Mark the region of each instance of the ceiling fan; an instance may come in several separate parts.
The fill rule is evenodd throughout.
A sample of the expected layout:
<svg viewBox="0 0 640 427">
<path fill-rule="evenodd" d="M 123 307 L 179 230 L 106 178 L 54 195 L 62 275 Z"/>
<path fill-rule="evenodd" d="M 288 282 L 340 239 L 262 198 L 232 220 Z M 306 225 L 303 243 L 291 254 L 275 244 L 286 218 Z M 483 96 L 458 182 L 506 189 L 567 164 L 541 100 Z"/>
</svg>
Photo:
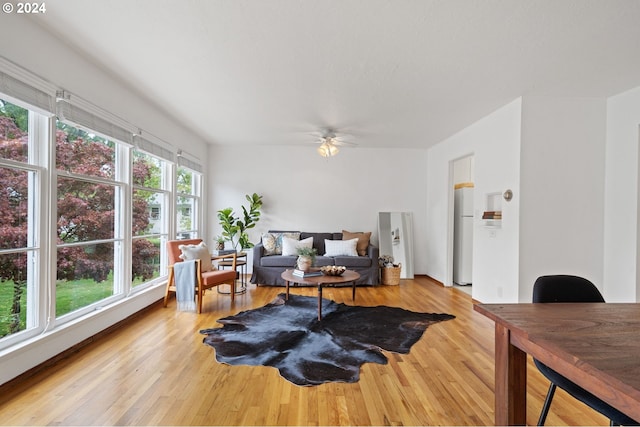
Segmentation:
<svg viewBox="0 0 640 427">
<path fill-rule="evenodd" d="M 316 142 L 320 144 L 317 148 L 318 154 L 323 157 L 331 157 L 336 155 L 339 151 L 339 147 L 344 146 L 354 147 L 358 145 L 356 143 L 344 141 L 343 137 L 339 137 L 333 129 L 325 129 L 322 134 Z"/>
</svg>

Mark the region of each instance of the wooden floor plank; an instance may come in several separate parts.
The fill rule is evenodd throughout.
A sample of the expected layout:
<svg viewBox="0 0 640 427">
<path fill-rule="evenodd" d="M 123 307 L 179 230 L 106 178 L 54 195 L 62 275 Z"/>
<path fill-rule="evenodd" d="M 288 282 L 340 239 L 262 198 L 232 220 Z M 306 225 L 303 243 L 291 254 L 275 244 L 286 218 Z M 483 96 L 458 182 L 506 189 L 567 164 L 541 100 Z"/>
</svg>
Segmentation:
<svg viewBox="0 0 640 427">
<path fill-rule="evenodd" d="M 396 306 L 416 311 L 454 314 L 457 319 L 430 326 L 408 355 L 387 353 L 389 364 L 364 364 L 357 384 L 332 383 L 311 387 L 299 387 L 284 380 L 273 367 L 226 366 L 215 361 L 215 350 L 203 344 L 200 329 L 219 327 L 216 319 L 267 304 L 284 288 L 250 286 L 245 294 L 237 295 L 235 304 L 214 290 L 205 295 L 203 314 L 176 312 L 174 299 L 167 308 L 154 306 L 124 326 L 97 338 L 95 342 L 31 377 L 1 389 L 0 425 L 396 425 L 492 425 L 494 420 L 494 325 L 490 320 L 473 311 L 471 296 L 455 288 L 446 288 L 425 276 L 411 280 L 403 280 L 399 286 L 362 287 L 357 290 L 356 304 L 369 306 L 382 305 Z M 547 421 L 548 425 L 608 425 L 608 420 L 558 390 Z M 529 360 L 528 375 L 528 424 L 535 424 L 548 384 Z M 328 288 L 323 296 L 352 305 L 350 288 L 338 289 Z M 315 297 L 316 288 L 296 288 L 291 292 Z"/>
</svg>

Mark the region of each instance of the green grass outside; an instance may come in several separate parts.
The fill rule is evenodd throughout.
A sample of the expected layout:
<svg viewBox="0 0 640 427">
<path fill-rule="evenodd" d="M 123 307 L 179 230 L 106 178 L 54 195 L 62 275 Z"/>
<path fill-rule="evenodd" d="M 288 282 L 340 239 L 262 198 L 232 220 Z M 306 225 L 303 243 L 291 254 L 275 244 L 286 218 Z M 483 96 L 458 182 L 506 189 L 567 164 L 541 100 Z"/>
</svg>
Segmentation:
<svg viewBox="0 0 640 427">
<path fill-rule="evenodd" d="M 113 295 L 113 277 L 111 272 L 103 283 L 97 283 L 90 279 L 84 279 L 72 281 L 58 281 L 56 285 L 56 316 L 58 317 L 99 301 Z M 13 281 L 0 282 L 0 338 L 10 334 L 11 317 L 10 313 L 13 300 Z M 20 330 L 24 330 L 26 326 L 26 312 L 27 292 L 26 285 L 24 285 L 20 303 Z M 133 288 L 160 276 L 159 267 L 159 259 L 154 259 L 154 274 L 152 278 L 147 280 L 136 278 L 132 283 Z M 160 238 L 151 238 L 150 240 L 158 249 L 161 243 Z"/>
<path fill-rule="evenodd" d="M 58 317 L 76 310 L 96 302 L 113 295 L 113 278 L 111 273 L 104 282 L 98 283 L 90 279 L 84 279 L 72 281 L 59 281 L 56 285 L 56 316 Z M 0 337 L 8 335 L 10 331 L 11 319 L 10 314 L 11 306 L 13 299 L 13 281 L 0 282 Z M 26 309 L 27 294 L 26 285 L 23 285 L 23 293 L 21 297 L 20 326 L 20 331 L 26 328 Z M 133 287 L 137 286 L 148 281 L 137 278 L 132 284 Z M 153 278 L 159 277 L 159 265 L 156 270 Z"/>
<path fill-rule="evenodd" d="M 10 326 L 11 322 L 10 313 L 13 296 L 13 289 L 14 285 L 13 281 L 0 282 L 0 337 L 4 336 L 9 334 Z M 27 297 L 26 292 L 26 284 L 23 288 L 23 292 L 21 300 L 20 328 L 24 329 L 25 325 L 26 309 L 26 301 Z"/>
<path fill-rule="evenodd" d="M 84 279 L 72 281 L 58 281 L 56 285 L 56 318 L 76 310 L 113 295 L 113 278 L 111 273 L 106 280 L 99 283 L 89 279 Z"/>
</svg>

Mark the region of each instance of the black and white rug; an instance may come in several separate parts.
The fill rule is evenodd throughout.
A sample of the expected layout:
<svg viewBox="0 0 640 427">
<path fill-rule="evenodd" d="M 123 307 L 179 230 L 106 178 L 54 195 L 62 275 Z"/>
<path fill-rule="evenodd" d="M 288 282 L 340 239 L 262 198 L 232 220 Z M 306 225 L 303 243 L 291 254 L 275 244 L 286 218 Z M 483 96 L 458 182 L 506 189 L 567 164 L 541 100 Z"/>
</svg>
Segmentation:
<svg viewBox="0 0 640 427">
<path fill-rule="evenodd" d="M 260 308 L 241 312 L 236 315 L 217 320 L 224 327 L 201 330 L 206 336 L 203 342 L 215 348 L 217 361 L 231 365 L 271 366 L 277 368 L 284 378 L 297 385 L 315 385 L 327 382 L 358 382 L 361 365 L 367 362 L 386 364 L 387 360 L 382 350 L 405 354 L 409 353 L 411 346 L 419 340 L 429 325 L 456 317 L 449 314 L 420 313 L 398 308 L 384 306 L 368 307 L 347 305 L 323 299 L 322 320 L 317 321 L 317 297 L 292 295 L 285 302 L 285 294 L 279 294 L 272 302 Z"/>
</svg>

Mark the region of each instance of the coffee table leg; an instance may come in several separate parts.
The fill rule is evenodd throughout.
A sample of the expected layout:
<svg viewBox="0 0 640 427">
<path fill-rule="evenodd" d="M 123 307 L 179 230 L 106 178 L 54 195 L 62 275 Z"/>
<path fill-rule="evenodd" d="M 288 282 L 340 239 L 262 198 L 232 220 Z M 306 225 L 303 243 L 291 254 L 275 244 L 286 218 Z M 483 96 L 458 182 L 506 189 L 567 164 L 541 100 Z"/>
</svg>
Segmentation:
<svg viewBox="0 0 640 427">
<path fill-rule="evenodd" d="M 286 298 L 285 298 L 288 302 L 289 296 L 289 288 L 290 282 L 287 280 L 285 281 L 286 285 Z"/>
<path fill-rule="evenodd" d="M 322 286 L 320 283 L 318 286 L 318 320 L 321 321 L 322 319 Z"/>
<path fill-rule="evenodd" d="M 356 284 L 354 280 L 352 287 L 352 301 L 355 302 L 356 292 Z"/>
</svg>

